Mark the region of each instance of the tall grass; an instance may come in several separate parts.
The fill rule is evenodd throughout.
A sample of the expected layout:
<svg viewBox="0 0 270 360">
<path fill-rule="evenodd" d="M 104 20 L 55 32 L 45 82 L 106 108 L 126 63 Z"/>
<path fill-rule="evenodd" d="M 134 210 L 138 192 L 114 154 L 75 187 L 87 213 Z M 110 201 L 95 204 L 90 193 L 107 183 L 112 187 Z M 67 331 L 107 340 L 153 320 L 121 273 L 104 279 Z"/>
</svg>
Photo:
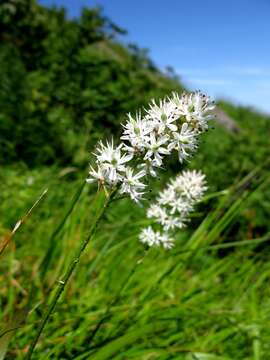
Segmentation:
<svg viewBox="0 0 270 360">
<path fill-rule="evenodd" d="M 270 273 L 269 256 L 266 252 L 262 254 L 255 249 L 270 240 L 269 233 L 260 238 L 226 243 L 226 235 L 240 214 L 257 191 L 269 185 L 268 173 L 257 168 L 253 173 L 231 188 L 216 195 L 217 203 L 194 231 L 179 231 L 176 247 L 169 252 L 158 249 L 145 250 L 138 242 L 137 238 L 140 228 L 147 223 L 144 216 L 144 210 L 126 200 L 113 203 L 113 210 L 109 209 L 95 236 L 83 256 L 76 272 L 64 290 L 61 299 L 49 318 L 33 354 L 33 359 L 195 359 L 203 360 L 242 359 L 266 359 L 269 352 L 270 333 L 267 324 L 270 314 L 268 285 Z M 0 337 L 1 357 L 24 359 L 29 353 L 29 346 L 39 330 L 48 304 L 53 304 L 55 293 L 47 297 L 55 283 L 62 279 L 62 275 L 74 256 L 74 252 L 85 237 L 100 205 L 101 198 L 97 199 L 78 183 L 73 189 L 73 199 L 66 199 L 67 189 L 61 191 L 66 204 L 62 209 L 62 216 L 52 221 L 54 209 L 41 221 L 39 211 L 43 214 L 48 206 L 52 206 L 52 198 L 58 206 L 59 184 L 51 188 L 48 196 L 17 235 L 17 247 L 8 247 L 2 257 L 0 266 L 9 270 L 1 281 L 1 310 L 2 328 Z M 54 254 L 51 262 L 44 273 L 44 257 L 49 248 Z M 199 222 L 196 216 L 194 224 Z"/>
</svg>

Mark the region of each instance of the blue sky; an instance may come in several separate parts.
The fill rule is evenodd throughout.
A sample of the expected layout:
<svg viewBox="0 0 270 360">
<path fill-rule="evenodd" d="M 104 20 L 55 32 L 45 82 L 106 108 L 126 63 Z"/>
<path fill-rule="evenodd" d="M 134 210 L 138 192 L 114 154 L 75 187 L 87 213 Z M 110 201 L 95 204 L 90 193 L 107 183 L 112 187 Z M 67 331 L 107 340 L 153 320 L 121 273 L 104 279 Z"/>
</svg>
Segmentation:
<svg viewBox="0 0 270 360">
<path fill-rule="evenodd" d="M 224 97 L 238 103 L 251 105 L 263 111 L 270 113 L 270 0 L 179 0 L 91 0 L 40 0 L 41 4 L 48 5 L 52 4 L 66 6 L 70 16 L 78 16 L 82 6 L 101 5 L 104 9 L 105 14 L 120 26 L 128 30 L 128 35 L 123 37 L 123 41 L 134 42 L 141 46 L 149 49 L 151 58 L 162 70 L 170 64 L 180 76 L 185 85 L 192 89 L 202 89 L 215 98 Z"/>
</svg>

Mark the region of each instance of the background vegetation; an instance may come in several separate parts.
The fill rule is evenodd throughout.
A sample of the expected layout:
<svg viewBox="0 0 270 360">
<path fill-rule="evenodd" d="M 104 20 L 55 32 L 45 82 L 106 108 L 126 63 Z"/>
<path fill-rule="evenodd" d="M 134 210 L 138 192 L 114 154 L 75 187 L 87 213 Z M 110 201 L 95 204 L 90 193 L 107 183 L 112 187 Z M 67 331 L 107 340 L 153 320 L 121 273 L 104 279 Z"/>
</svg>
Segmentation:
<svg viewBox="0 0 270 360">
<path fill-rule="evenodd" d="M 208 360 L 237 359 L 267 359 L 269 352 L 269 251 L 268 247 L 270 202 L 269 179 L 269 151 L 270 118 L 251 109 L 220 101 L 217 105 L 235 120 L 240 129 L 238 133 L 229 132 L 217 122 L 204 138 L 199 151 L 187 166 L 205 171 L 209 184 L 209 194 L 194 216 L 189 229 L 180 233 L 174 250 L 167 252 L 156 249 L 145 251 L 137 240 L 138 231 L 146 222 L 143 210 L 127 201 L 116 203 L 109 213 L 44 333 L 35 354 L 35 359 L 163 359 Z M 94 195 L 95 188 L 83 186 L 91 151 L 98 139 L 118 135 L 127 112 L 134 112 L 153 98 L 159 98 L 174 90 L 181 91 L 185 88 L 171 69 L 164 73 L 157 68 L 145 51 L 133 44 L 123 46 L 121 39 L 126 32 L 111 21 L 98 9 L 84 9 L 79 19 L 67 19 L 64 9 L 45 9 L 32 0 L 3 0 L 0 6 L 0 268 L 0 359 L 22 359 L 26 353 L 48 299 L 49 290 L 60 277 L 72 253 L 87 230 L 99 201 Z M 153 193 L 173 175 L 183 169 L 175 159 L 171 159 L 168 172 L 163 172 L 153 188 Z M 27 211 L 46 187 L 48 191 L 13 237 L 10 232 L 14 225 Z"/>
</svg>

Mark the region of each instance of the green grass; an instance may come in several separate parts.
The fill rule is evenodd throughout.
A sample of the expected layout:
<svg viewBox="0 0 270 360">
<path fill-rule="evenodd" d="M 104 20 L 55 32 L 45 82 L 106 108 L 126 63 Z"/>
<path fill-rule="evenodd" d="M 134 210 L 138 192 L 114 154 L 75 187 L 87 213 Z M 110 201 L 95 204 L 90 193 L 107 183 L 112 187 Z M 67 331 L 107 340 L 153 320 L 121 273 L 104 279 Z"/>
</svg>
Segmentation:
<svg viewBox="0 0 270 360">
<path fill-rule="evenodd" d="M 256 239 L 241 239 L 226 243 L 226 235 L 256 194 L 269 186 L 268 172 L 257 170 L 225 191 L 215 194 L 209 193 L 200 208 L 208 207 L 206 216 L 202 210 L 196 214 L 188 230 L 179 233 L 174 250 L 144 249 L 137 239 L 139 229 L 146 224 L 145 210 L 126 200 L 117 201 L 112 203 L 92 242 L 89 246 L 42 334 L 32 359 L 101 359 L 172 359 L 197 360 L 250 359 L 255 360 L 266 359 L 269 353 L 270 335 L 269 327 L 270 305 L 270 289 L 268 285 L 270 274 L 269 256 L 267 249 L 270 233 Z M 35 176 L 35 181 L 24 195 L 24 181 L 17 185 L 17 196 L 11 199 L 7 194 L 1 205 L 2 211 L 8 211 L 11 201 L 16 202 L 16 211 L 9 213 L 9 223 L 1 230 L 3 234 L 26 212 L 40 195 L 47 184 L 50 188 L 26 221 L 18 230 L 1 255 L 1 327 L 0 348 L 6 359 L 23 359 L 35 335 L 43 313 L 52 296 L 51 290 L 61 278 L 76 249 L 85 237 L 94 218 L 98 204 L 93 187 L 87 186 L 82 187 L 82 179 L 76 180 L 74 173 L 64 175 L 52 170 L 49 185 L 45 169 Z M 265 252 L 259 250 L 263 243 Z M 16 171 L 11 174 L 13 180 Z"/>
</svg>

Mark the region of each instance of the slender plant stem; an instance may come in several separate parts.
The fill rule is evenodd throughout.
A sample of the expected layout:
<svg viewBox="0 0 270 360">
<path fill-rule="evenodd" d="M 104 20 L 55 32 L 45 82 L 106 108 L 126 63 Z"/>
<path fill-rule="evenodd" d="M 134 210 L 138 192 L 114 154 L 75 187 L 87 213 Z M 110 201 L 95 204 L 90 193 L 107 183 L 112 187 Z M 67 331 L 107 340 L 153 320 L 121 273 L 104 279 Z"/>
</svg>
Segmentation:
<svg viewBox="0 0 270 360">
<path fill-rule="evenodd" d="M 69 280 L 80 260 L 81 256 L 95 233 L 99 223 L 103 217 L 106 210 L 109 204 L 115 193 L 116 192 L 112 192 L 106 199 L 100 211 L 97 215 L 93 222 L 88 234 L 86 238 L 81 244 L 76 254 L 70 263 L 62 279 L 57 283 L 57 287 L 54 295 L 46 311 L 38 328 L 36 335 L 31 344 L 28 352 L 26 356 L 26 360 L 30 360 L 40 336 L 49 319 L 49 318 L 54 310 L 57 303 Z"/>
<path fill-rule="evenodd" d="M 10 231 L 5 235 L 4 236 L 4 241 L 0 243 L 0 257 L 4 251 L 11 241 L 13 237 L 22 224 L 26 222 L 26 221 L 30 216 L 33 211 L 40 202 L 48 192 L 48 189 L 45 189 L 42 193 L 34 203 L 31 207 L 21 219 L 17 221 L 12 231 Z"/>
<path fill-rule="evenodd" d="M 81 184 L 73 198 L 69 208 L 68 209 L 66 213 L 56 228 L 53 232 L 49 240 L 49 247 L 41 263 L 40 268 L 40 279 L 43 280 L 50 264 L 53 254 L 55 239 L 63 227 L 73 210 L 81 195 L 86 183 L 85 179 L 82 184 Z"/>
</svg>

